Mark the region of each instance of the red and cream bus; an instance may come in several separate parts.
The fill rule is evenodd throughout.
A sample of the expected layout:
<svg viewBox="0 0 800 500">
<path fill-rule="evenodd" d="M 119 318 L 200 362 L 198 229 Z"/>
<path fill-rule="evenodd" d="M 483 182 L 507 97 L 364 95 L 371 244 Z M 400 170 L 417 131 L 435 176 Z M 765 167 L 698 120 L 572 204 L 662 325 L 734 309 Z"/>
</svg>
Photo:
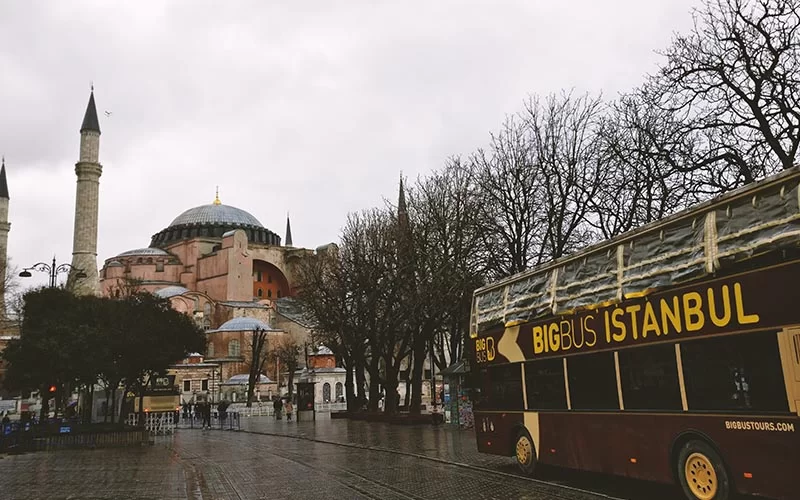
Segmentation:
<svg viewBox="0 0 800 500">
<path fill-rule="evenodd" d="M 787 499 L 800 497 L 800 358 L 800 171 L 794 169 L 558 260 L 477 290 L 473 297 L 471 338 L 480 385 L 474 411 L 478 449 L 482 452 L 515 457 L 518 466 L 528 474 L 540 463 L 679 484 L 689 499 L 722 500 L 737 492 Z"/>
</svg>

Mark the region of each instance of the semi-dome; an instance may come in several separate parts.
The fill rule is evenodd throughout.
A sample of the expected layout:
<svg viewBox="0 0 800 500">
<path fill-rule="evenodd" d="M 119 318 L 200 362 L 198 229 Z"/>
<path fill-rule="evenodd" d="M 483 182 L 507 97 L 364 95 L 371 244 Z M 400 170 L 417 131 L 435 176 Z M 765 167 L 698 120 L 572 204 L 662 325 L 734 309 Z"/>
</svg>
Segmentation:
<svg viewBox="0 0 800 500">
<path fill-rule="evenodd" d="M 190 291 L 186 288 L 181 286 L 169 286 L 155 291 L 154 294 L 162 298 L 170 298 L 176 296 L 182 295 Z"/>
<path fill-rule="evenodd" d="M 130 250 L 121 253 L 117 255 L 117 257 L 140 256 L 165 256 L 169 255 L 169 253 L 159 248 L 146 247 L 148 248 L 142 248 Z"/>
<path fill-rule="evenodd" d="M 152 237 L 150 246 L 163 248 L 181 240 L 196 238 L 222 238 L 225 234 L 238 229 L 245 231 L 249 242 L 280 246 L 280 237 L 265 227 L 251 214 L 239 208 L 221 204 L 218 200 L 211 204 L 199 206 L 186 210 L 178 216 L 164 229 Z"/>
<path fill-rule="evenodd" d="M 213 331 L 219 332 L 232 331 L 253 331 L 257 329 L 261 329 L 269 331 L 277 331 L 273 329 L 266 323 L 256 318 L 248 317 L 236 317 L 222 324 L 219 328 Z"/>
</svg>

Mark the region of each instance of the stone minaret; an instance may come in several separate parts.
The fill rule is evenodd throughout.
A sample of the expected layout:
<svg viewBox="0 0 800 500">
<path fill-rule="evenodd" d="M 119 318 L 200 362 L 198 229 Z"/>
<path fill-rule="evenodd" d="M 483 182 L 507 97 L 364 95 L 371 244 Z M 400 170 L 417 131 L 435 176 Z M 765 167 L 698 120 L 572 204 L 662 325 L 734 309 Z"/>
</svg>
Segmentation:
<svg viewBox="0 0 800 500">
<path fill-rule="evenodd" d="M 77 294 L 87 295 L 99 293 L 98 271 L 96 258 L 97 250 L 99 179 L 102 173 L 102 167 L 98 160 L 100 129 L 92 90 L 80 132 L 81 137 L 79 159 L 75 168 L 77 183 L 74 224 L 72 269 L 70 271 L 66 287 Z M 86 274 L 85 278 L 77 277 L 79 270 Z"/>
<path fill-rule="evenodd" d="M 2 165 L 0 168 L 0 320 L 6 319 L 5 298 L 5 289 L 7 274 L 7 247 L 8 235 L 11 225 L 8 220 L 9 196 L 4 158 L 2 158 Z"/>
</svg>

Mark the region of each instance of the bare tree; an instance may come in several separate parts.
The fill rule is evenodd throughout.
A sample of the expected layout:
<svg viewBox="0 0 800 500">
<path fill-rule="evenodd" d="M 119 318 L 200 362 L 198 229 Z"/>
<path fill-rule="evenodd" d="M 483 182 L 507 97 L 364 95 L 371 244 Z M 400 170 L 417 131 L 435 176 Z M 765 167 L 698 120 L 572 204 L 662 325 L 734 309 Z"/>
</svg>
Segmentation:
<svg viewBox="0 0 800 500">
<path fill-rule="evenodd" d="M 255 394 L 255 389 L 260 380 L 260 378 L 263 373 L 266 362 L 268 358 L 268 350 L 269 330 L 258 328 L 252 331 L 249 341 L 250 359 L 246 407 L 251 407 Z"/>
<path fill-rule="evenodd" d="M 481 188 L 480 216 L 480 229 L 483 266 L 493 278 L 502 277 L 522 271 L 541 261 L 544 248 L 541 227 L 545 222 L 537 195 L 540 191 L 542 180 L 532 162 L 530 139 L 525 124 L 513 117 L 508 117 L 499 132 L 492 134 L 488 151 L 480 149 L 471 156 L 473 183 Z"/>
<path fill-rule="evenodd" d="M 600 182 L 603 170 L 598 154 L 599 148 L 597 133 L 601 113 L 603 109 L 601 98 L 587 95 L 576 96 L 569 93 L 550 95 L 543 102 L 536 98 L 528 98 L 523 116 L 530 139 L 532 169 L 536 170 L 539 181 L 538 190 L 534 192 L 541 211 L 539 230 L 544 236 L 537 261 L 555 259 L 592 242 L 595 238 L 585 222 L 591 201 L 602 187 Z"/>
<path fill-rule="evenodd" d="M 643 88 L 640 95 L 649 104 L 674 115 L 674 122 L 680 125 L 681 149 L 692 153 L 691 161 L 669 155 L 665 157 L 682 170 L 700 172 L 698 180 L 716 193 L 729 190 L 795 164 L 800 138 L 800 5 L 797 0 L 707 0 L 702 9 L 694 11 L 694 25 L 690 33 L 676 35 L 670 47 L 663 52 L 667 62 Z"/>
<path fill-rule="evenodd" d="M 291 399 L 293 394 L 294 375 L 298 368 L 298 357 L 300 354 L 300 347 L 293 338 L 286 336 L 277 342 L 274 348 L 269 353 L 276 364 L 283 367 L 283 369 L 288 371 L 288 379 L 287 386 L 289 399 Z"/>
</svg>

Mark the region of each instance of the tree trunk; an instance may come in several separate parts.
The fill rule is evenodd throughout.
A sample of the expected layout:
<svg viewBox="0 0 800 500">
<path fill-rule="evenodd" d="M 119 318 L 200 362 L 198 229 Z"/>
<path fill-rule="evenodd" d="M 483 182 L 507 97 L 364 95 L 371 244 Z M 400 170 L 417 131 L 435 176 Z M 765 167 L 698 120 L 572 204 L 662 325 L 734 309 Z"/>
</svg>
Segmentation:
<svg viewBox="0 0 800 500">
<path fill-rule="evenodd" d="M 40 411 L 40 422 L 44 423 L 49 415 L 49 398 L 50 400 L 49 386 L 45 386 L 39 389 L 42 396 L 42 405 Z"/>
<path fill-rule="evenodd" d="M 369 390 L 368 411 L 373 412 L 377 412 L 378 408 L 378 403 L 380 395 L 379 388 L 380 390 L 379 359 L 376 355 L 369 361 Z"/>
<path fill-rule="evenodd" d="M 410 414 L 421 414 L 422 392 L 422 385 L 424 373 L 424 364 L 426 356 L 426 345 L 424 333 L 427 332 L 420 331 L 414 344 L 413 367 L 411 381 L 412 385 L 411 390 L 412 397 L 411 401 Z"/>
<path fill-rule="evenodd" d="M 358 410 L 354 389 L 354 370 L 352 358 L 342 358 L 342 364 L 346 371 L 345 374 L 345 395 L 348 412 L 353 412 Z"/>
<path fill-rule="evenodd" d="M 355 373 L 354 373 L 356 384 L 355 391 L 356 389 L 356 405 L 355 410 L 360 412 L 367 400 L 366 387 L 366 382 L 365 361 L 361 355 L 355 359 Z"/>
</svg>

